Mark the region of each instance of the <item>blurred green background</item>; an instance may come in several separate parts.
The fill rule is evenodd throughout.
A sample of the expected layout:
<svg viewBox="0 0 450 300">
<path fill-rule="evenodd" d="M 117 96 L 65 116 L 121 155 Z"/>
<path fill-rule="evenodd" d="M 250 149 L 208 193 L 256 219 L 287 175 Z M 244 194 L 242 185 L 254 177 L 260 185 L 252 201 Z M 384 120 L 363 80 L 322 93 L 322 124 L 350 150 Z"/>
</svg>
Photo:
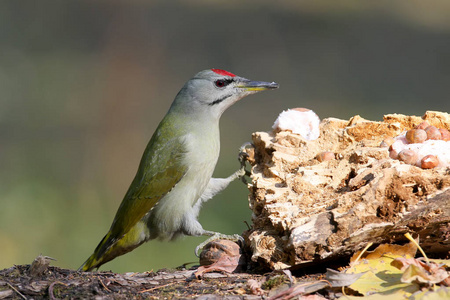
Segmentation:
<svg viewBox="0 0 450 300">
<path fill-rule="evenodd" d="M 0 268 L 29 263 L 40 253 L 57 259 L 56 266 L 76 269 L 92 252 L 109 227 L 116 211 L 133 177 L 145 146 L 182 85 L 198 71 L 209 68 L 222 68 L 253 80 L 277 81 L 281 89 L 246 98 L 227 111 L 221 119 L 222 149 L 215 177 L 226 177 L 238 168 L 237 153 L 239 145 L 251 140 L 251 132 L 269 130 L 282 109 L 301 107 L 313 109 L 321 118 L 332 116 L 347 119 L 356 114 L 372 120 L 381 120 L 384 113 L 396 113 L 421 115 L 427 110 L 449 111 L 450 105 L 450 1 L 297 1 L 144 1 L 33 1 L 2 0 L 0 6 Z M 204 238 L 187 237 L 174 243 L 150 242 L 102 267 L 118 272 L 141 271 L 177 266 L 196 259 L 192 251 Z M 206 204 L 199 217 L 205 228 L 229 234 L 242 232 L 251 220 L 246 186 L 236 181 L 224 192 Z"/>
</svg>

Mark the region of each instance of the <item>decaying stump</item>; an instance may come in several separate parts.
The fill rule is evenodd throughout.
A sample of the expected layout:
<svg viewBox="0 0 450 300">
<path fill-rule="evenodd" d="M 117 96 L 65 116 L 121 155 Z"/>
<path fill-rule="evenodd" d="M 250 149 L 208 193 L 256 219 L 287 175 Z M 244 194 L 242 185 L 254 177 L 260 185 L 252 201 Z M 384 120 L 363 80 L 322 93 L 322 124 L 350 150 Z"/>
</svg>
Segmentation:
<svg viewBox="0 0 450 300">
<path fill-rule="evenodd" d="M 252 260 L 272 269 L 279 269 L 349 256 L 370 242 L 378 243 L 404 241 L 403 233 L 410 232 L 420 235 L 420 244 L 427 253 L 449 253 L 450 246 L 450 167 L 423 169 L 390 158 L 388 149 L 379 146 L 386 137 L 394 137 L 424 121 L 436 127 L 450 129 L 450 114 L 437 112 L 428 112 L 422 117 L 393 114 L 385 116 L 383 122 L 368 121 L 356 115 L 348 121 L 332 118 L 324 119 L 320 125 L 320 138 L 310 141 L 288 131 L 275 132 L 258 132 L 253 134 L 253 147 L 246 150 L 249 155 L 248 160 L 252 167 L 249 202 L 253 213 L 253 226 L 245 235 L 247 244 L 252 250 Z M 324 152 L 331 152 L 333 156 L 328 155 L 320 161 L 315 157 Z"/>
</svg>

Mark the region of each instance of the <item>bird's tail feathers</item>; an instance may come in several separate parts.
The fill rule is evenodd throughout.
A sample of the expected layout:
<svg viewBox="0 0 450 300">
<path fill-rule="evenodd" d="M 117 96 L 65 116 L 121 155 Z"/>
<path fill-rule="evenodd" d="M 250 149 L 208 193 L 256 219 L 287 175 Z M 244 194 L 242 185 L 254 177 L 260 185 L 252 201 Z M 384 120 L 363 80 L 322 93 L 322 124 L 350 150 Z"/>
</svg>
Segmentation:
<svg viewBox="0 0 450 300">
<path fill-rule="evenodd" d="M 91 271 L 96 268 L 98 269 L 101 265 L 112 259 L 113 257 L 109 258 L 105 255 L 114 243 L 113 239 L 111 237 L 111 232 L 109 231 L 101 241 L 97 247 L 96 248 L 94 252 L 85 262 L 78 270 L 79 271 Z"/>
<path fill-rule="evenodd" d="M 94 252 L 78 270 L 81 271 L 90 271 L 110 261 L 116 257 L 131 251 L 147 240 L 150 235 L 146 226 L 145 223 L 139 222 L 127 233 L 119 238 L 110 231 L 105 236 L 96 248 Z"/>
</svg>

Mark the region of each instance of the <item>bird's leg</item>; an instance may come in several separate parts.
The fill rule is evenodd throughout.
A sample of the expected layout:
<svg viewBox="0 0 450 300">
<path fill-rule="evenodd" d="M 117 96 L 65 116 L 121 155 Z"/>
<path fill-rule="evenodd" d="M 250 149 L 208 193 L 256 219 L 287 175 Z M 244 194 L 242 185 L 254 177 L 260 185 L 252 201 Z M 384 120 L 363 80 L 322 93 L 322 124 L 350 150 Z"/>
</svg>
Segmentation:
<svg viewBox="0 0 450 300">
<path fill-rule="evenodd" d="M 211 178 L 206 189 L 203 194 L 201 198 L 203 203 L 205 202 L 224 189 L 235 179 L 241 179 L 245 184 L 247 183 L 244 176 L 250 176 L 250 172 L 246 170 L 246 161 L 248 154 L 244 151 L 247 146 L 252 145 L 249 143 L 245 143 L 240 147 L 239 152 L 238 159 L 240 163 L 240 169 L 235 172 L 227 178 Z"/>
<path fill-rule="evenodd" d="M 227 187 L 232 181 L 236 179 L 241 179 L 246 185 L 245 175 L 250 176 L 250 172 L 245 169 L 246 165 L 246 159 L 249 155 L 243 150 L 248 146 L 252 144 L 246 143 L 240 147 L 239 155 L 238 159 L 241 165 L 240 169 L 235 172 L 227 178 L 211 178 L 203 194 L 194 206 L 193 209 L 195 217 L 197 216 L 200 209 L 201 204 L 207 201 L 213 197 L 218 193 Z M 220 233 L 211 231 L 203 230 L 202 235 L 211 236 L 207 240 L 198 245 L 195 250 L 195 254 L 198 258 L 200 251 L 205 245 L 214 240 L 223 239 L 235 241 L 240 241 L 242 244 L 244 240 L 239 234 L 227 235 Z"/>
<path fill-rule="evenodd" d="M 224 239 L 243 242 L 243 238 L 237 234 L 231 235 L 227 235 L 216 232 L 204 230 L 201 226 L 197 219 L 200 209 L 202 204 L 207 201 L 213 197 L 218 193 L 227 187 L 232 181 L 245 175 L 246 169 L 242 168 L 226 178 L 211 178 L 203 194 L 193 207 L 192 214 L 188 216 L 190 217 L 190 221 L 184 223 L 190 225 L 188 226 L 193 228 L 185 232 L 189 235 L 202 235 L 211 236 L 207 240 L 198 245 L 195 249 L 195 254 L 198 258 L 200 252 L 206 244 L 212 241 L 219 239 Z M 188 220 L 187 216 L 184 217 Z M 195 224 L 197 226 L 192 226 Z"/>
<path fill-rule="evenodd" d="M 188 235 L 202 235 L 211 236 L 207 240 L 203 242 L 196 247 L 195 252 L 196 256 L 199 256 L 199 252 L 205 245 L 214 240 L 221 239 L 225 239 L 237 241 L 243 241 L 243 239 L 240 235 L 236 234 L 232 235 L 227 235 L 216 232 L 204 230 L 198 222 L 197 218 L 202 204 L 207 201 L 213 197 L 218 193 L 224 189 L 234 180 L 241 177 L 245 174 L 245 169 L 242 168 L 226 178 L 211 178 L 206 189 L 203 194 L 193 207 L 192 214 L 188 216 L 191 217 L 190 222 L 184 222 L 190 225 L 196 224 L 194 231 L 192 229 L 187 232 Z"/>
<path fill-rule="evenodd" d="M 223 234 L 216 232 L 210 231 L 206 231 L 206 229 L 203 233 L 203 235 L 210 236 L 209 238 L 200 244 L 195 248 L 195 254 L 198 258 L 199 257 L 201 250 L 209 243 L 216 240 L 223 239 L 243 243 L 244 241 L 243 237 L 238 234 L 228 235 Z"/>
<path fill-rule="evenodd" d="M 236 179 L 241 179 L 245 184 L 246 182 L 244 178 L 245 175 L 249 176 L 250 174 L 245 168 L 245 158 L 241 158 L 241 153 L 247 153 L 241 152 L 239 155 L 239 160 L 241 164 L 241 168 L 226 178 L 211 178 L 206 188 L 196 205 L 203 203 L 207 201 L 226 188 L 230 183 Z"/>
<path fill-rule="evenodd" d="M 195 249 L 195 254 L 198 258 L 200 252 L 206 244 L 214 240 L 223 239 L 235 241 L 240 241 L 242 244 L 244 240 L 240 235 L 236 234 L 231 235 L 227 235 L 212 231 L 204 230 L 199 222 L 198 223 L 197 216 L 198 212 L 193 212 L 184 216 L 183 234 L 191 236 L 211 236 L 207 240 L 198 245 Z M 201 203 L 201 200 L 197 201 Z"/>
</svg>

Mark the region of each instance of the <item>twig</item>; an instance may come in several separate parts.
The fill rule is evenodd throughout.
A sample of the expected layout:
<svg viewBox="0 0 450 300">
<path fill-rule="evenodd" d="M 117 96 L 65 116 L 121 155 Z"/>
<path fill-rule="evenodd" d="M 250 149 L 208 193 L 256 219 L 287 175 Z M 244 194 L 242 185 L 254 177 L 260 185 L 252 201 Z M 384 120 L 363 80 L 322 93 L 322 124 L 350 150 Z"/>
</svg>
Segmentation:
<svg viewBox="0 0 450 300">
<path fill-rule="evenodd" d="M 107 288 L 107 287 L 100 278 L 98 275 L 97 278 L 100 282 L 102 286 L 103 286 L 106 291 L 110 292 L 112 291 Z"/>
<path fill-rule="evenodd" d="M 361 251 L 357 258 L 354 260 L 352 264 L 353 264 L 353 265 L 357 263 L 362 256 L 368 249 L 368 248 L 372 246 L 374 244 L 371 242 L 367 244 L 365 248 Z"/>
<path fill-rule="evenodd" d="M 164 287 L 174 284 L 176 282 L 171 282 L 173 283 L 164 284 L 166 285 L 159 286 L 152 288 L 137 292 L 139 293 L 143 293 L 158 289 Z"/>
<path fill-rule="evenodd" d="M 410 233 L 405 233 L 407 234 L 404 234 L 406 238 L 412 242 L 419 250 L 421 252 L 425 259 L 427 264 L 429 264 L 429 260 L 427 256 L 423 250 L 417 242 L 411 235 Z"/>
<path fill-rule="evenodd" d="M 248 223 L 248 222 L 244 220 L 243 222 L 247 225 L 249 231 L 251 228 L 251 227 Z"/>
<path fill-rule="evenodd" d="M 57 299 L 53 294 L 54 285 L 58 283 L 63 285 L 66 286 L 68 285 L 64 283 L 59 281 L 56 281 L 51 283 L 48 289 L 49 295 L 51 300 L 57 300 Z"/>
<path fill-rule="evenodd" d="M 17 293 L 24 299 L 27 300 L 27 298 L 15 288 L 10 283 L 6 281 L 7 284 Z"/>
</svg>

